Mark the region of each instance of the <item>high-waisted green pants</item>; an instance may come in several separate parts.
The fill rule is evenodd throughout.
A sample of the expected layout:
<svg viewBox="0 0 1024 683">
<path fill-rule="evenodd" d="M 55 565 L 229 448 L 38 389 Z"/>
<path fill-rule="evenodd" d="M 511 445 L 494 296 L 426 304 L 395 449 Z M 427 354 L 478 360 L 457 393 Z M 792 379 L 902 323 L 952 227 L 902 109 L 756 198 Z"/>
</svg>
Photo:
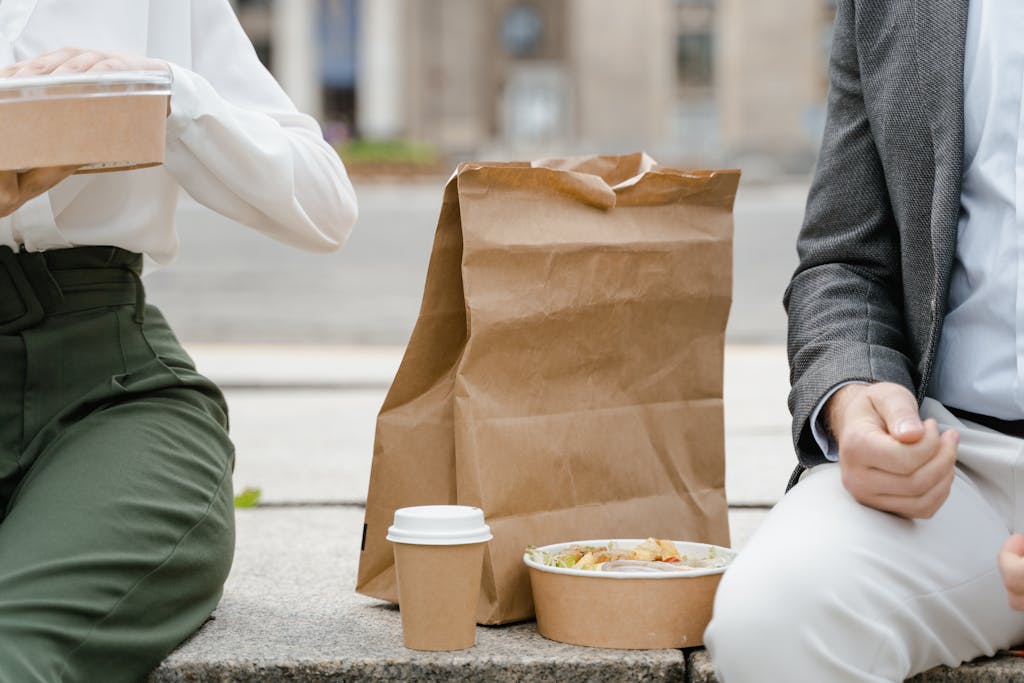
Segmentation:
<svg viewBox="0 0 1024 683">
<path fill-rule="evenodd" d="M 158 311 L 144 304 L 139 256 L 114 248 L 78 248 L 37 254 L 15 253 L 0 246 L 0 683 L 128 683 L 140 680 L 208 617 L 218 600 L 233 557 L 234 531 L 231 479 L 233 455 L 223 397 L 214 384 L 198 374 Z"/>
</svg>

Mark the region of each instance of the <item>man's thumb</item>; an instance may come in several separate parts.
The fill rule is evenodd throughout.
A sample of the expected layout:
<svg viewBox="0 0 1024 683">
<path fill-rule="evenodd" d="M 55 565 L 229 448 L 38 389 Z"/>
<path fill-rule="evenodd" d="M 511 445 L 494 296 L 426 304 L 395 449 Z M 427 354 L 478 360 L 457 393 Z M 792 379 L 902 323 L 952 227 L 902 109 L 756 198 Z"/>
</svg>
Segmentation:
<svg viewBox="0 0 1024 683">
<path fill-rule="evenodd" d="M 915 443 L 924 436 L 924 425 L 919 416 L 917 403 L 912 394 L 903 387 L 893 384 L 881 384 L 873 387 L 872 402 L 877 412 L 884 422 L 888 433 L 894 438 L 904 443 Z"/>
</svg>

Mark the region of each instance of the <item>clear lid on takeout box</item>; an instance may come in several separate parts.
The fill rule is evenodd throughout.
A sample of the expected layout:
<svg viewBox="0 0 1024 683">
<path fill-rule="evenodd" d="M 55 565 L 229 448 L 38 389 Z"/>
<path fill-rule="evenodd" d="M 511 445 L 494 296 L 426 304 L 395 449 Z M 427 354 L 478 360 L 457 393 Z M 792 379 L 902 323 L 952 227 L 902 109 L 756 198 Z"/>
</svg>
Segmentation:
<svg viewBox="0 0 1024 683">
<path fill-rule="evenodd" d="M 54 99 L 71 99 L 118 96 L 138 96 L 142 95 L 167 96 L 171 94 L 172 77 L 170 72 L 160 71 L 116 71 L 112 72 L 51 75 L 0 79 L 0 102 L 24 102 Z"/>
</svg>

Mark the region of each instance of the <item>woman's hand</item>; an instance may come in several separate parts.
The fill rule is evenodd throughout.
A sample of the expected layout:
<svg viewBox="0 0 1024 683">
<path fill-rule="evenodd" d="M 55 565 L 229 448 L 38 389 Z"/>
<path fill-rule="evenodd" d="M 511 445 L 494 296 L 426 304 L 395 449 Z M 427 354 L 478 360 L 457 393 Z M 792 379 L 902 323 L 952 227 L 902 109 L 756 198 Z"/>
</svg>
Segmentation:
<svg viewBox="0 0 1024 683">
<path fill-rule="evenodd" d="M 12 78 L 58 74 L 88 73 L 133 70 L 158 70 L 169 71 L 171 67 L 164 61 L 146 57 L 128 54 L 67 47 L 27 60 L 15 63 L 0 69 L 0 78 Z"/>
<path fill-rule="evenodd" d="M 13 213 L 24 204 L 33 198 L 47 192 L 77 170 L 77 165 L 68 167 L 50 167 L 33 169 L 25 172 L 7 171 L 0 171 L 0 217 L 5 217 Z"/>
</svg>

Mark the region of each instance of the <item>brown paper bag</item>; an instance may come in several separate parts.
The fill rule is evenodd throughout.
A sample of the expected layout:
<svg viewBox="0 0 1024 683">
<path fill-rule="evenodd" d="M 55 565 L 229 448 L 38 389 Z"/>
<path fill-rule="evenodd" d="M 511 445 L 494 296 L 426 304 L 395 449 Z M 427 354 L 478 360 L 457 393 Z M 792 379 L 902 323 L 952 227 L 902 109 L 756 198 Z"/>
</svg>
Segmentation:
<svg viewBox="0 0 1024 683">
<path fill-rule="evenodd" d="M 461 504 L 481 507 L 494 534 L 485 559 L 478 622 L 492 625 L 526 619 L 533 613 L 528 575 L 521 558 L 525 547 L 573 540 L 657 537 L 728 545 L 727 509 L 724 491 L 724 432 L 722 402 L 723 339 L 731 298 L 732 208 L 739 177 L 738 171 L 685 172 L 661 168 L 643 154 L 526 163 L 461 165 L 446 187 L 420 315 L 402 363 L 378 418 L 357 591 L 394 602 L 397 598 L 391 546 L 384 538 L 396 508 L 424 504 Z"/>
</svg>

